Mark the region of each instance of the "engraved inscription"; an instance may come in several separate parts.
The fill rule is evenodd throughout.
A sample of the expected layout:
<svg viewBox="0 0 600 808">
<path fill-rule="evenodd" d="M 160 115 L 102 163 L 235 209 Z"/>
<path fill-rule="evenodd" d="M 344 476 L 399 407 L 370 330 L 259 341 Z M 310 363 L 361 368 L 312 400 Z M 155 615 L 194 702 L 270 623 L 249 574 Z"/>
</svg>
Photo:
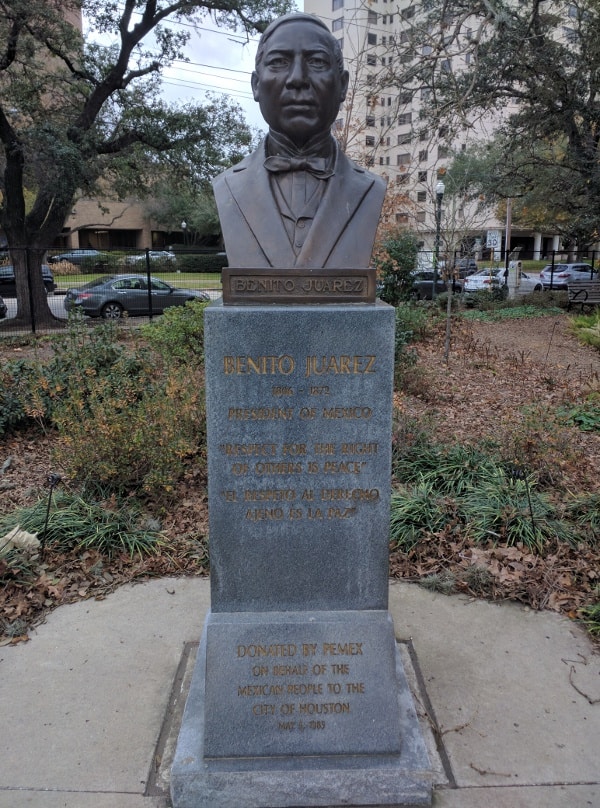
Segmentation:
<svg viewBox="0 0 600 808">
<path fill-rule="evenodd" d="M 345 427 L 372 429 L 371 423 L 378 416 L 370 401 L 339 401 L 340 392 L 347 400 L 349 383 L 362 390 L 361 380 L 379 372 L 378 357 L 373 354 L 343 353 L 296 355 L 284 351 L 280 354 L 239 354 L 232 352 L 222 357 L 222 371 L 226 377 L 248 382 L 248 390 L 256 391 L 262 377 L 269 380 L 260 390 L 260 395 L 272 396 L 272 405 L 267 401 L 249 404 L 239 399 L 239 383 L 235 389 L 238 400 L 226 403 L 227 420 L 231 426 L 229 440 L 218 444 L 219 452 L 230 464 L 224 464 L 220 502 L 239 509 L 237 518 L 251 524 L 345 521 L 355 518 L 360 510 L 383 501 L 380 490 L 370 484 L 370 469 L 380 450 L 377 440 L 326 440 L 331 421 L 335 423 L 336 432 Z M 299 424 L 309 440 L 269 441 L 274 434 L 288 434 L 287 424 Z M 244 422 L 252 424 L 254 442 L 239 439 L 246 429 Z M 325 376 L 328 384 L 302 382 L 306 377 L 318 382 Z M 274 376 L 287 377 L 286 383 L 269 381 Z M 307 487 L 302 491 L 299 479 L 306 476 Z M 311 399 L 322 406 L 303 406 Z M 260 485 L 263 479 L 269 479 L 272 485 Z M 281 478 L 281 485 L 273 485 L 274 478 Z M 277 422 L 284 422 L 277 433 Z M 273 401 L 286 396 L 286 401 Z"/>
<path fill-rule="evenodd" d="M 272 719 L 277 730 L 282 732 L 297 731 L 305 732 L 326 730 L 329 716 L 341 717 L 352 714 L 358 708 L 360 699 L 367 693 L 366 683 L 360 678 L 359 668 L 354 671 L 355 660 L 360 660 L 366 653 L 365 642 L 353 639 L 332 642 L 258 643 L 237 644 L 234 658 L 245 667 L 240 673 L 240 680 L 235 685 L 235 693 L 240 701 L 247 702 L 251 717 L 262 721 Z"/>
</svg>

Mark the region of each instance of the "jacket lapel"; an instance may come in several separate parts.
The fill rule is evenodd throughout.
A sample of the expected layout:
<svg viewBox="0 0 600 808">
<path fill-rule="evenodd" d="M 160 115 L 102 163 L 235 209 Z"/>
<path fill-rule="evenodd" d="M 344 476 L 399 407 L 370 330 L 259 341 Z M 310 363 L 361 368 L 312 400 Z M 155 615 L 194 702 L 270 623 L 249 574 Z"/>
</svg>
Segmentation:
<svg viewBox="0 0 600 808">
<path fill-rule="evenodd" d="M 352 226 L 352 219 L 374 182 L 373 178 L 353 163 L 338 150 L 334 176 L 328 180 L 326 190 L 303 247 L 296 261 L 296 265 L 309 268 L 318 268 L 325 267 L 329 256 L 346 228 Z"/>
<path fill-rule="evenodd" d="M 271 189 L 268 172 L 263 168 L 264 156 L 264 148 L 262 145 L 233 169 L 226 180 L 232 195 L 249 227 L 272 267 L 280 267 L 293 266 L 295 258 Z"/>
</svg>

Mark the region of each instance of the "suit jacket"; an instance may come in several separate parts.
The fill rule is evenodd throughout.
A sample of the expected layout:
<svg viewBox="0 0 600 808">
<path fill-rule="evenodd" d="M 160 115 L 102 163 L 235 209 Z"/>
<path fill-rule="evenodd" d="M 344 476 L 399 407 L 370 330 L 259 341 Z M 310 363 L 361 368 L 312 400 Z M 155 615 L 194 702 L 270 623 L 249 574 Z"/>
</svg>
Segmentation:
<svg viewBox="0 0 600 808">
<path fill-rule="evenodd" d="M 213 183 L 229 264 L 233 267 L 263 268 L 367 268 L 369 264 L 376 230 L 385 193 L 386 184 L 383 179 L 364 170 L 349 159 L 338 148 L 335 165 L 335 174 L 327 180 L 327 186 L 303 246 L 297 257 L 293 251 L 271 188 L 269 174 L 263 165 L 265 157 L 264 143 L 259 148 L 237 165 L 217 176 Z"/>
</svg>

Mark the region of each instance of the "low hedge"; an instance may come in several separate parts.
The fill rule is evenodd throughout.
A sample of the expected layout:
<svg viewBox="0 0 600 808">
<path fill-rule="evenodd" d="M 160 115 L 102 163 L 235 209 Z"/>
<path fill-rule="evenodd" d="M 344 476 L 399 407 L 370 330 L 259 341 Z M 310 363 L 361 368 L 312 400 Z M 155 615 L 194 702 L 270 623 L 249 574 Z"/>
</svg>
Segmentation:
<svg viewBox="0 0 600 808">
<path fill-rule="evenodd" d="M 206 253 L 185 254 L 178 253 L 176 261 L 177 270 L 182 272 L 205 273 L 220 273 L 223 267 L 228 266 L 226 254 Z"/>
</svg>

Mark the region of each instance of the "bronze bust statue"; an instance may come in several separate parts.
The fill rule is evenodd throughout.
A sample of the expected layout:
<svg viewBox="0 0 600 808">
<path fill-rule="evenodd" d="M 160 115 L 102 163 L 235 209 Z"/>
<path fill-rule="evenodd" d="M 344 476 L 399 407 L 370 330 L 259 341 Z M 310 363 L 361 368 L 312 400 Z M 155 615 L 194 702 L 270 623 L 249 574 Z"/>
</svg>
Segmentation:
<svg viewBox="0 0 600 808">
<path fill-rule="evenodd" d="M 216 177 L 213 184 L 230 267 L 335 269 L 368 267 L 386 187 L 383 179 L 360 168 L 342 153 L 330 131 L 347 92 L 348 80 L 339 43 L 320 19 L 304 13 L 292 13 L 279 18 L 269 25 L 260 40 L 251 81 L 253 94 L 269 127 L 269 133 L 258 149 L 237 165 Z"/>
</svg>

